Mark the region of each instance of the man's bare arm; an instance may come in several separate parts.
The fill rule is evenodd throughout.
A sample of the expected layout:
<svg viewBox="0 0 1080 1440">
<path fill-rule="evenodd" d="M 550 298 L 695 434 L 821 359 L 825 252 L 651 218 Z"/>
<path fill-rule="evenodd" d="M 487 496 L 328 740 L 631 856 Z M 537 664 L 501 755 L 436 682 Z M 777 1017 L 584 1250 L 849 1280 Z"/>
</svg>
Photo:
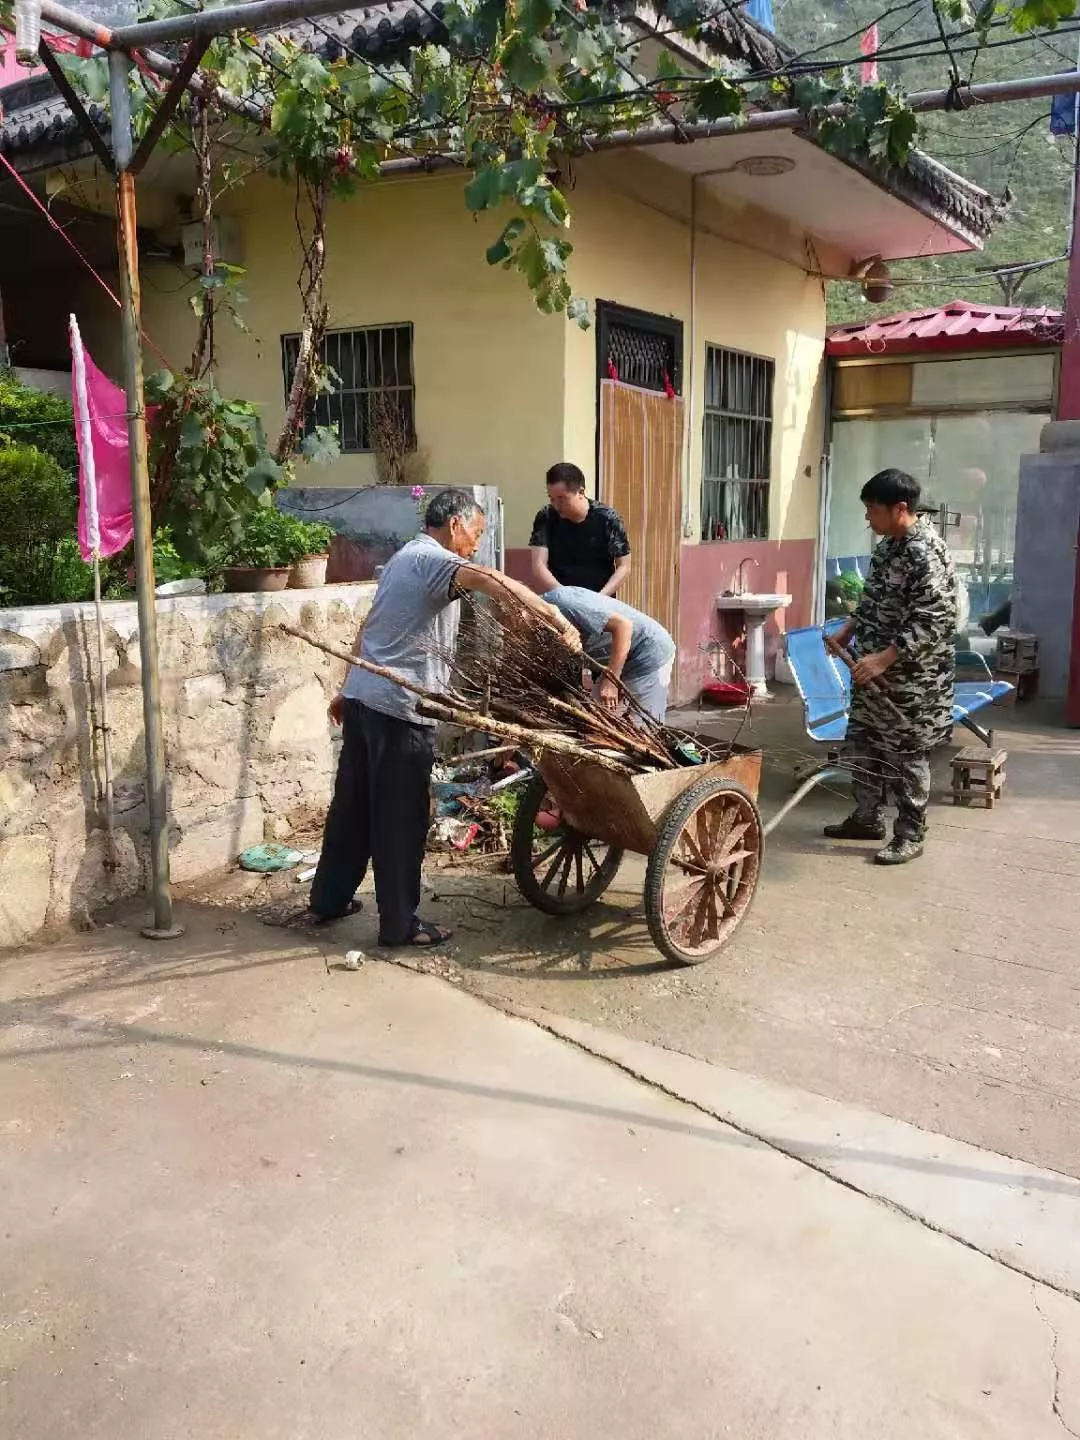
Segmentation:
<svg viewBox="0 0 1080 1440">
<path fill-rule="evenodd" d="M 630 651 L 633 634 L 633 625 L 626 617 L 619 615 L 612 615 L 603 628 L 611 635 L 611 650 L 606 669 L 609 673 L 603 675 L 598 688 L 598 700 L 607 708 L 616 708 L 620 698 L 619 689 L 612 677 L 618 679 L 621 675 Z"/>
<path fill-rule="evenodd" d="M 548 565 L 548 548 L 544 547 L 530 547 L 532 579 L 541 594 L 558 587 L 559 582 L 552 573 Z"/>
<path fill-rule="evenodd" d="M 615 568 L 611 576 L 599 593 L 608 596 L 615 596 L 619 588 L 628 579 L 631 568 L 631 556 L 627 554 L 616 558 Z"/>
<path fill-rule="evenodd" d="M 570 649 L 580 653 L 581 643 L 577 629 L 555 608 L 530 589 L 500 572 L 484 567 L 464 563 L 455 574 L 455 583 L 460 589 L 483 594 L 497 601 L 512 600 L 545 621 L 559 632 Z"/>
</svg>

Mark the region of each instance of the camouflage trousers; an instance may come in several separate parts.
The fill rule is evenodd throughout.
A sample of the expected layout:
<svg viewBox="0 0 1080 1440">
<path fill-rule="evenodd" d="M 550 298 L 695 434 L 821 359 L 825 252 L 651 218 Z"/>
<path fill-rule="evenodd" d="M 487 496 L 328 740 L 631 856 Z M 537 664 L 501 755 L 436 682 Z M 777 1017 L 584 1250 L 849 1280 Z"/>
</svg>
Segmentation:
<svg viewBox="0 0 1080 1440">
<path fill-rule="evenodd" d="M 885 744 L 877 734 L 857 725 L 849 725 L 840 760 L 850 772 L 857 817 L 869 825 L 882 822 L 884 809 L 891 799 L 898 811 L 893 833 L 899 839 L 922 840 L 926 827 L 926 811 L 930 800 L 931 778 L 930 755 L 928 751 L 902 751 Z"/>
</svg>

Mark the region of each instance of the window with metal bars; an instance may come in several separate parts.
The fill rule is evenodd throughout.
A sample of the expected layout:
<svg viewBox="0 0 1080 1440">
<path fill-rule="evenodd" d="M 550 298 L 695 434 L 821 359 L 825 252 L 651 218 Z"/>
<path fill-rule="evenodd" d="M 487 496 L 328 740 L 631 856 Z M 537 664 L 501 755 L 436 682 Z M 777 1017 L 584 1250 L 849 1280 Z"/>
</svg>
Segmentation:
<svg viewBox="0 0 1080 1440">
<path fill-rule="evenodd" d="M 415 442 L 415 388 L 413 370 L 413 333 L 411 324 L 328 331 L 323 342 L 321 358 L 336 376 L 335 389 L 316 398 L 306 415 L 304 433 L 309 434 L 317 427 L 328 427 L 336 431 L 342 453 L 362 453 L 374 450 L 374 434 L 381 407 L 388 404 L 396 414 L 401 429 Z M 297 333 L 281 337 L 284 390 L 287 399 L 292 384 L 301 338 Z"/>
<path fill-rule="evenodd" d="M 706 541 L 768 539 L 775 361 L 710 345 L 706 346 L 704 397 L 702 492 L 702 539 Z"/>
</svg>

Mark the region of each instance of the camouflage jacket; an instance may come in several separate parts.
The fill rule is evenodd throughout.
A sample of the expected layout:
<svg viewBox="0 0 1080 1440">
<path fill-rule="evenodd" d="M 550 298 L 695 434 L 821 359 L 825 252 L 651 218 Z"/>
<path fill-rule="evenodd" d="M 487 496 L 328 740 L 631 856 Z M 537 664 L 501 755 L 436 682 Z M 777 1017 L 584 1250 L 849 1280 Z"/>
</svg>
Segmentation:
<svg viewBox="0 0 1080 1440">
<path fill-rule="evenodd" d="M 948 547 L 929 523 L 922 519 L 901 539 L 884 538 L 874 550 L 863 594 L 855 613 L 855 649 L 865 656 L 895 645 L 898 659 L 878 683 L 910 723 L 903 735 L 898 720 L 888 715 L 865 688 L 855 687 L 852 698 L 851 722 L 871 729 L 899 749 L 928 749 L 948 738 L 952 723 L 957 607 L 956 580 Z"/>
</svg>

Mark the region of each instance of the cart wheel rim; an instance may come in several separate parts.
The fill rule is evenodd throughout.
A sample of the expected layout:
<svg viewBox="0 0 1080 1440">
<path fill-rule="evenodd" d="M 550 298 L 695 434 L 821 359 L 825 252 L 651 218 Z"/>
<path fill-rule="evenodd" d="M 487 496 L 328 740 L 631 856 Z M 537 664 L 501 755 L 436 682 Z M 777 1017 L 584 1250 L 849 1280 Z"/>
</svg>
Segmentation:
<svg viewBox="0 0 1080 1440">
<path fill-rule="evenodd" d="M 605 891 L 615 876 L 622 858 L 622 850 L 587 835 L 569 824 L 538 774 L 525 789 L 515 820 L 511 844 L 511 861 L 519 889 L 526 900 L 543 912 L 554 915 L 577 914 L 592 905 Z M 547 815 L 547 824 L 539 823 L 542 815 Z"/>
<path fill-rule="evenodd" d="M 723 945 L 738 926 L 753 900 L 759 871 L 762 842 L 759 816 L 750 798 L 738 789 L 723 789 L 705 798 L 687 817 L 672 846 L 664 868 L 660 896 L 660 910 L 666 935 L 674 949 L 688 958 L 706 957 Z"/>
<path fill-rule="evenodd" d="M 601 876 L 611 848 L 566 826 L 564 822 L 558 829 L 542 832 L 542 839 L 534 842 L 530 863 L 538 888 L 558 900 L 585 896 Z"/>
</svg>

